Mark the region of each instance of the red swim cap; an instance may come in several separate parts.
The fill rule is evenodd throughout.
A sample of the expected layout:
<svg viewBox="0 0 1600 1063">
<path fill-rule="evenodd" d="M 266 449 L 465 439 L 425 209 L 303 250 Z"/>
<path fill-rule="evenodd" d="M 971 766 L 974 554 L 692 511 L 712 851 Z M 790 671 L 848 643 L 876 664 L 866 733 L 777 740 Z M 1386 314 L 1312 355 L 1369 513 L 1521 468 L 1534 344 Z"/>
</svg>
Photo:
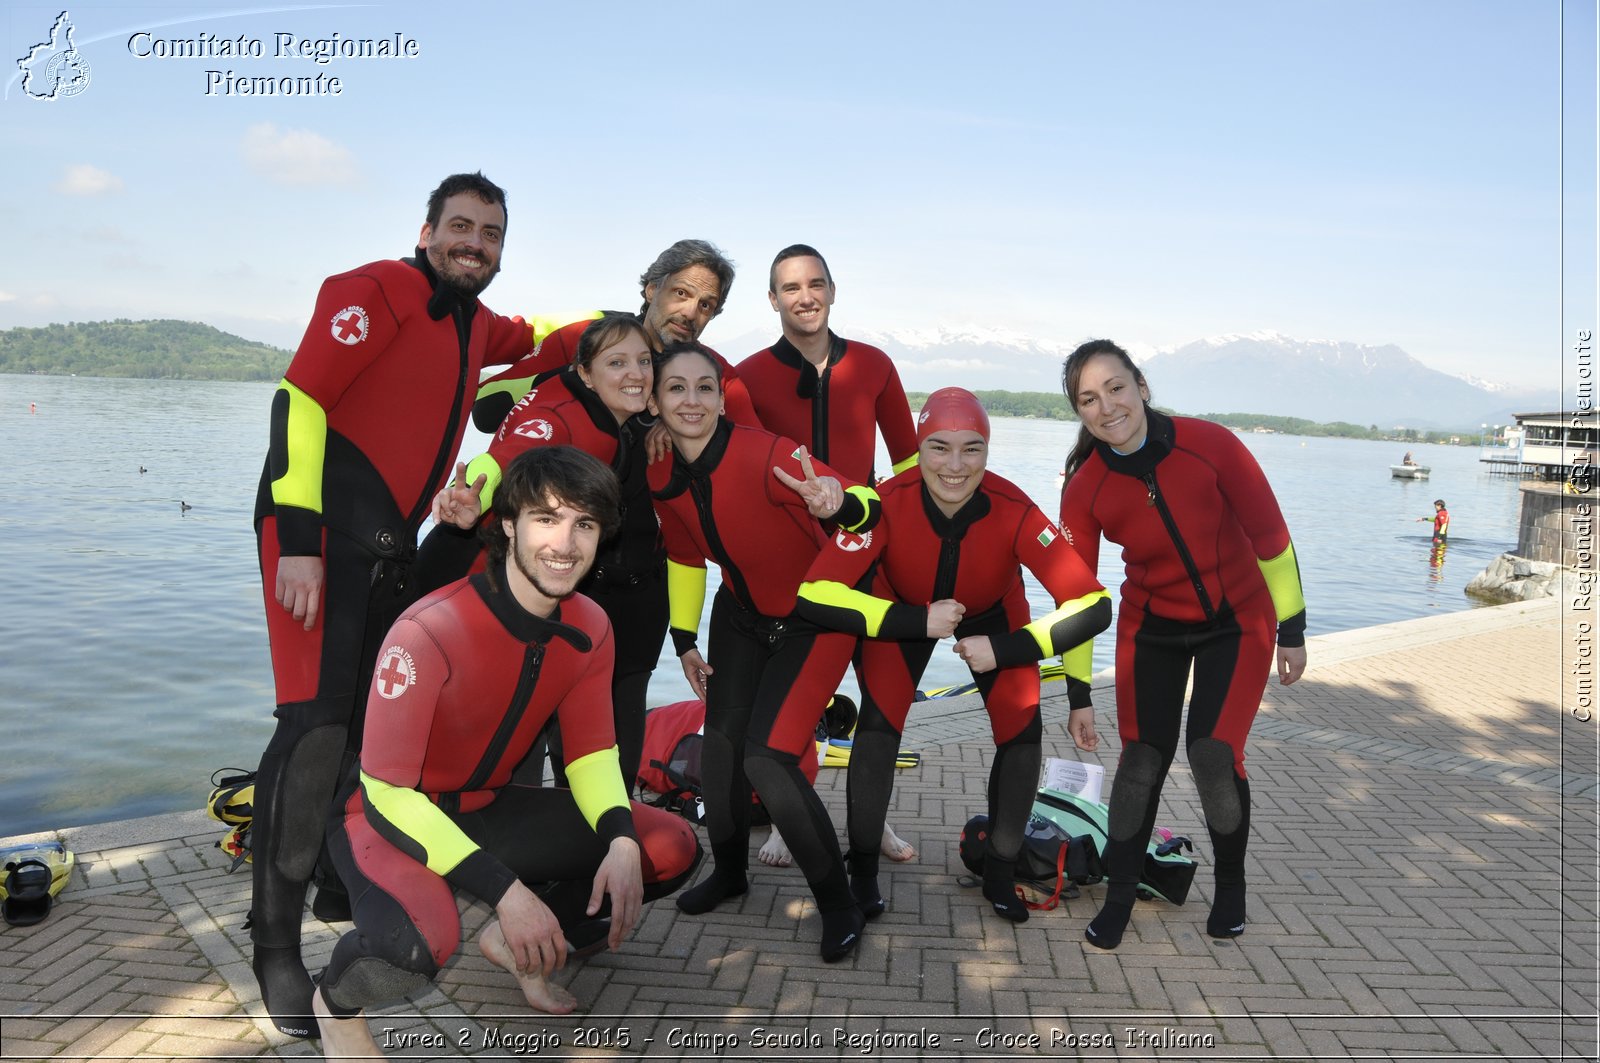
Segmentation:
<svg viewBox="0 0 1600 1063">
<path fill-rule="evenodd" d="M 962 388 L 948 387 L 933 392 L 926 401 L 917 422 L 917 435 L 919 444 L 932 434 L 941 431 L 975 431 L 987 442 L 990 436 L 990 423 L 982 404 L 974 394 Z"/>
</svg>

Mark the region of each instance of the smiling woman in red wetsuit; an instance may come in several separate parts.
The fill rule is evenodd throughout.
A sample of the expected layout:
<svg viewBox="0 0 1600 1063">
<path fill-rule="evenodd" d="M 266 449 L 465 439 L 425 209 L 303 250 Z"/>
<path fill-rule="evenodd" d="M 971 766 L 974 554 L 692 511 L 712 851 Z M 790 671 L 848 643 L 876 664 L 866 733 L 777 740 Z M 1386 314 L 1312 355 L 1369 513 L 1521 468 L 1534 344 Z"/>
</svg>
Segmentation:
<svg viewBox="0 0 1600 1063">
<path fill-rule="evenodd" d="M 844 487 L 824 465 L 813 467 L 803 447 L 785 438 L 724 419 L 719 366 L 699 344 L 671 344 L 658 355 L 652 407 L 672 438 L 672 459 L 651 464 L 649 474 L 667 548 L 671 634 L 691 687 L 707 703 L 702 765 L 708 836 L 716 863 L 711 875 L 679 898 L 680 910 L 698 915 L 746 892 L 752 784 L 795 855 L 817 900 L 823 923 L 821 953 L 828 962 L 842 959 L 855 949 L 863 923 L 843 867 L 835 831 L 825 808 L 798 768 L 801 755 L 815 756 L 814 729 L 850 658 L 857 640 L 846 633 L 822 631 L 794 615 L 797 588 L 828 536 L 817 518 L 859 531 L 877 517 L 877 497 L 868 487 Z M 723 580 L 713 605 L 709 631 L 709 664 L 695 644 L 705 592 L 706 562 L 715 559 Z"/>
<path fill-rule="evenodd" d="M 476 537 L 464 537 L 460 531 L 477 527 L 482 510 L 492 503 L 503 471 L 520 452 L 539 447 L 573 445 L 610 465 L 622 488 L 621 530 L 603 545 L 594 567 L 579 589 L 603 608 L 617 635 L 617 648 L 612 697 L 623 775 L 631 792 L 637 774 L 642 746 L 648 681 L 659 657 L 667 625 L 664 555 L 646 479 L 642 428 L 636 415 L 644 412 L 652 381 L 652 359 L 643 325 L 632 315 L 611 314 L 589 323 L 578 341 L 575 361 L 525 395 L 501 424 L 488 450 L 459 470 L 455 484 L 438 493 L 433 514 L 439 525 L 424 543 L 418 566 L 424 593 L 482 567 L 482 551 Z M 551 738 L 557 785 L 565 785 L 557 730 Z"/>
<path fill-rule="evenodd" d="M 1273 492 L 1254 458 L 1230 430 L 1209 422 L 1165 415 L 1150 406 L 1147 382 L 1124 350 L 1105 339 L 1079 346 L 1063 366 L 1063 389 L 1083 424 L 1078 442 L 1067 462 L 1060 524 L 1090 568 L 1097 566 L 1101 535 L 1122 546 L 1126 570 L 1117 623 L 1116 666 L 1117 719 L 1124 746 L 1112 789 L 1105 860 L 1109 884 L 1103 908 L 1085 931 L 1089 943 L 1108 950 L 1120 944 L 1131 910 L 1164 779 L 1176 752 L 1186 683 L 1194 670 L 1185 746 L 1213 845 L 1215 888 L 1206 932 L 1217 939 L 1242 934 L 1246 916 L 1244 867 L 1251 799 L 1244 768 L 1244 745 L 1275 657 L 1282 684 L 1294 683 L 1305 669 L 1305 607 L 1293 545 Z"/>
<path fill-rule="evenodd" d="M 892 791 L 895 756 L 916 688 L 938 639 L 954 634 L 983 696 L 996 746 L 988 787 L 988 811 L 992 828 L 984 861 L 984 894 L 1001 917 L 1021 923 L 1029 914 L 1014 890 L 1014 872 L 1039 773 L 1042 731 L 1038 661 L 1082 646 L 1081 653 L 1068 653 L 1072 736 L 1084 750 L 1097 748 L 1087 685 L 1090 669 L 1088 641 L 1111 622 L 1109 596 L 1067 541 L 1017 486 L 987 471 L 989 419 L 977 397 L 961 388 L 944 388 L 930 395 L 918 420 L 918 464 L 880 485 L 883 520 L 865 537 L 840 531 L 816 560 L 800 590 L 800 614 L 818 624 L 868 637 L 862 644 L 862 701 L 849 768 L 850 882 L 865 915 L 874 916 L 886 909 L 877 881 L 879 839 Z M 1020 567 L 1026 565 L 1058 605 L 1051 613 L 1031 623 Z M 864 576 L 871 579 L 869 591 L 856 590 Z"/>
</svg>

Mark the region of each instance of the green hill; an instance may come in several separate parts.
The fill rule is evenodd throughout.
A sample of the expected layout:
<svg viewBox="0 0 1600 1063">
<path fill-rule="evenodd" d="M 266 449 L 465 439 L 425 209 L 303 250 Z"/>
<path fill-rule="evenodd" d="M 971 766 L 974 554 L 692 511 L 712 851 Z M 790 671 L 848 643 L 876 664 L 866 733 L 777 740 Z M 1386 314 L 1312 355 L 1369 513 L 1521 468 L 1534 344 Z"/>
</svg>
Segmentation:
<svg viewBox="0 0 1600 1063">
<path fill-rule="evenodd" d="M 76 374 L 108 377 L 247 381 L 280 379 L 288 364 L 291 352 L 238 337 L 201 323 L 172 320 L 116 321 L 53 324 L 38 328 L 15 328 L 0 332 L 0 373 Z"/>
</svg>

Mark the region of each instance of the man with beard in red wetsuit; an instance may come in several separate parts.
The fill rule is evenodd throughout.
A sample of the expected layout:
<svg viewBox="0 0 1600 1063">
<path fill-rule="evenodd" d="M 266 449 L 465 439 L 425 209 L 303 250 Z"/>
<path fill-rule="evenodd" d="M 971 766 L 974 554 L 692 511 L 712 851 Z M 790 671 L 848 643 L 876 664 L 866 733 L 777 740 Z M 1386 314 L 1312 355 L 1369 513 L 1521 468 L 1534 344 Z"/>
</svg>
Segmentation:
<svg viewBox="0 0 1600 1063">
<path fill-rule="evenodd" d="M 735 275 L 734 265 L 709 241 L 684 238 L 665 249 L 639 277 L 643 303 L 637 315 L 645 327 L 650 346 L 656 353 L 672 343 L 695 341 L 714 317 L 724 309 Z M 608 313 L 599 311 L 542 335 L 537 347 L 514 365 L 482 382 L 473 411 L 474 423 L 483 433 L 495 433 L 511 409 L 539 379 L 541 390 L 550 386 L 552 373 L 575 360 L 579 338 L 590 324 Z M 727 416 L 736 423 L 762 427 L 747 392 L 732 366 L 719 354 L 715 356 L 723 370 L 724 396 Z M 547 393 L 542 400 L 553 403 L 559 396 Z"/>
<path fill-rule="evenodd" d="M 490 537 L 491 563 L 486 571 L 442 589 L 410 608 L 390 630 L 372 684 L 359 776 L 343 789 L 343 813 L 330 830 L 330 849 L 354 900 L 355 929 L 339 940 L 314 1003 L 329 1059 L 381 1056 L 361 1012 L 423 987 L 456 950 L 462 932 L 455 894 L 458 888 L 494 907 L 495 916 L 477 940 L 484 957 L 515 975 L 531 1008 L 556 1015 L 573 1011 L 577 999 L 548 979 L 574 949 L 620 945 L 639 917 L 641 904 L 670 894 L 692 874 L 701 853 L 692 827 L 672 813 L 628 802 L 618 764 L 608 703 L 614 638 L 598 605 L 574 591 L 594 560 L 602 534 L 618 524 L 619 488 L 606 466 L 573 447 L 558 446 L 523 452 L 507 468 Z M 518 785 L 511 776 L 551 714 L 562 719 L 569 789 Z"/>
<path fill-rule="evenodd" d="M 374 262 L 324 281 L 310 324 L 273 400 L 269 449 L 254 511 L 276 689 L 276 731 L 262 757 L 256 781 L 251 916 L 253 967 L 274 1025 L 291 1036 L 312 1036 L 311 985 L 298 949 L 306 888 L 322 847 L 325 823 L 350 734 L 359 735 L 362 692 L 373 671 L 377 641 L 409 599 L 406 583 L 418 530 L 458 451 L 482 366 L 508 363 L 528 352 L 534 337 L 525 322 L 489 312 L 476 298 L 498 271 L 506 228 L 505 193 L 480 173 L 450 176 L 432 192 L 414 258 Z"/>
</svg>

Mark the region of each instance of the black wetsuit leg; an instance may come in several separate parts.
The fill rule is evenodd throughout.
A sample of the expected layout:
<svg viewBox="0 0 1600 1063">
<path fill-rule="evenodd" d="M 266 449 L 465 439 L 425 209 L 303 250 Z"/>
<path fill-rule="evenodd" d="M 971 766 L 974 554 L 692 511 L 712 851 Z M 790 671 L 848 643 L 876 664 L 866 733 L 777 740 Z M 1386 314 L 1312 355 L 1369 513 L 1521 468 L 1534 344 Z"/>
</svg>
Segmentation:
<svg viewBox="0 0 1600 1063">
<path fill-rule="evenodd" d="M 715 908 L 722 900 L 746 893 L 751 812 L 751 787 L 744 769 L 746 739 L 761 677 L 765 640 L 754 630 L 754 617 L 741 608 L 724 586 L 714 595 L 708 633 L 708 661 L 715 670 L 707 681 L 706 713 L 701 766 L 706 828 L 714 863 L 712 874 L 678 898 L 679 908 L 690 914 L 701 914 Z"/>
<path fill-rule="evenodd" d="M 460 924 L 454 892 L 443 879 L 381 837 L 361 813 L 338 815 L 330 829 L 330 847 L 342 878 L 351 886 L 356 927 L 339 941 L 322 979 L 331 1012 L 342 1017 L 410 994 L 428 983 L 460 945 Z M 610 915 L 606 905 L 592 918 L 585 912 L 595 872 L 609 851 L 584 818 L 569 790 L 511 785 L 484 809 L 450 817 L 477 845 L 492 853 L 547 903 L 569 938 L 592 939 Z M 692 828 L 678 816 L 635 803 L 633 811 L 640 849 L 646 903 L 672 894 L 692 875 L 702 855 Z M 540 825 L 537 833 L 527 830 L 530 822 Z"/>
<path fill-rule="evenodd" d="M 276 728 L 258 766 L 254 805 L 251 915 L 252 963 L 269 1014 L 280 1031 L 292 1036 L 313 1037 L 317 1031 L 310 1007 L 312 987 L 299 953 L 306 892 L 323 850 L 325 826 L 336 788 L 358 749 L 368 685 L 381 638 L 405 604 L 405 570 L 394 562 L 377 558 L 347 538 L 331 532 L 326 536 L 320 638 L 274 640 L 273 651 L 280 692 L 296 689 L 312 694 L 305 699 L 280 702 L 275 711 Z M 262 553 L 270 621 L 282 623 L 270 610 L 282 608 L 271 600 L 271 583 L 276 571 L 276 554 Z M 276 546 L 273 520 L 267 517 L 258 530 L 263 548 Z M 309 652 L 317 655 L 311 662 L 295 656 Z"/>
</svg>

